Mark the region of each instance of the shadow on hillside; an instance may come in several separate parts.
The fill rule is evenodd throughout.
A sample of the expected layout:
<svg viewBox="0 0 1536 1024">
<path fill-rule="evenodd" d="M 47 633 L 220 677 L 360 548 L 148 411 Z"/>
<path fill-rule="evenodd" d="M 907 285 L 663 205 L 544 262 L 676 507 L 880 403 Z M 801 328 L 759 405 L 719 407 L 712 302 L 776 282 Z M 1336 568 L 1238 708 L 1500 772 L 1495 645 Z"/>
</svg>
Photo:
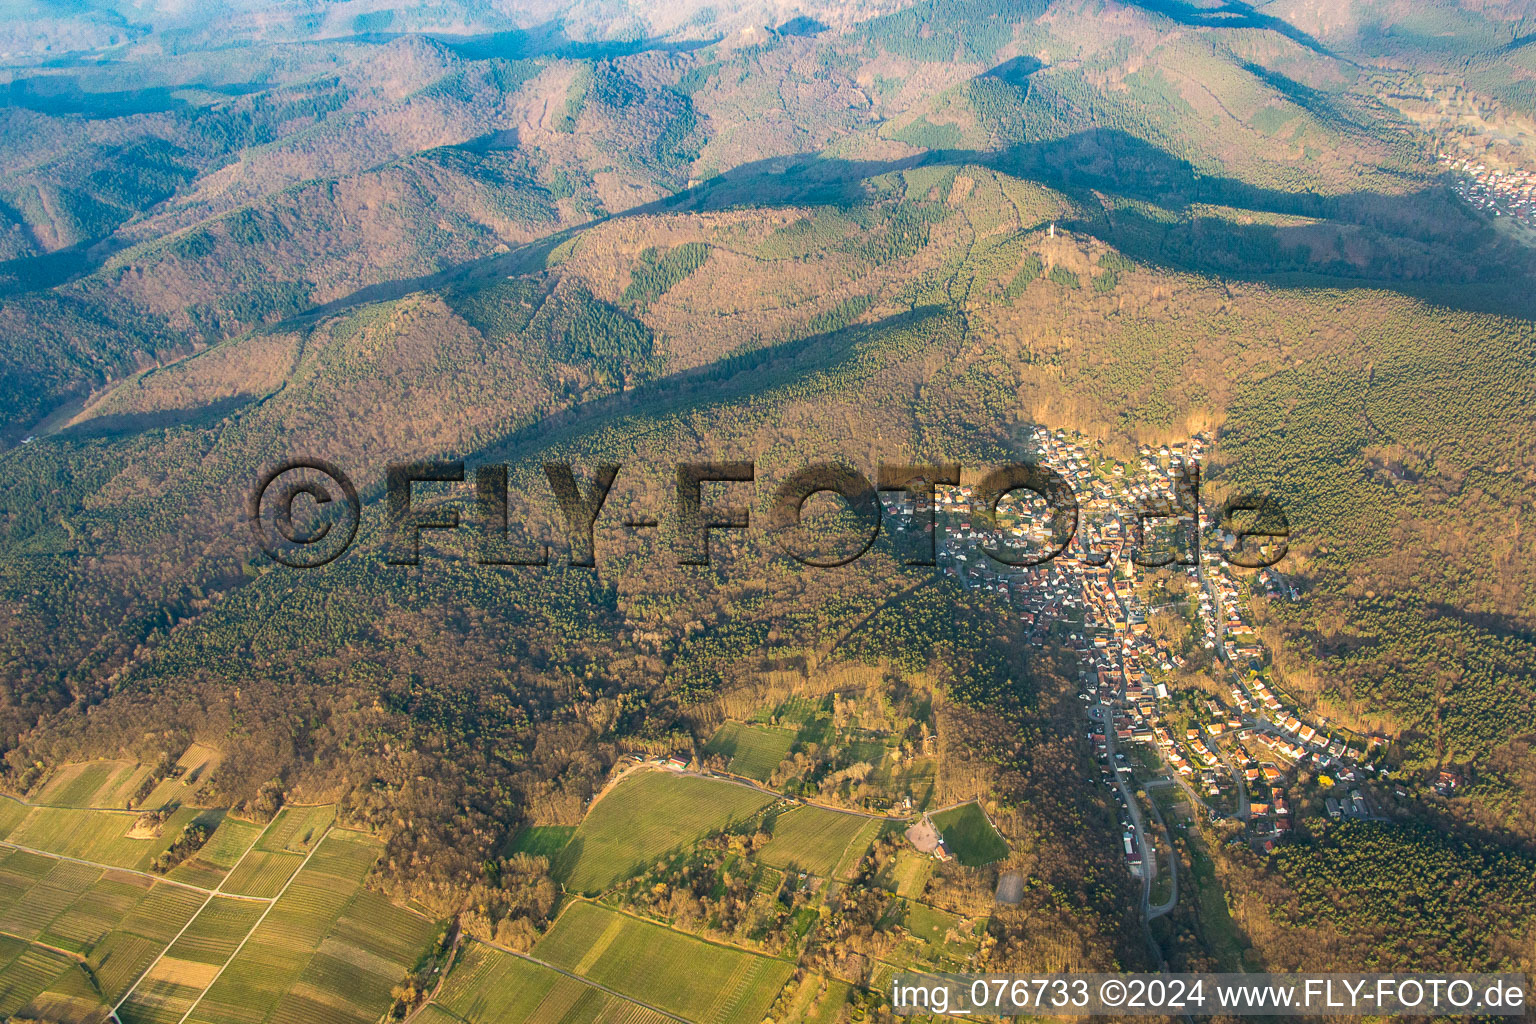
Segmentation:
<svg viewBox="0 0 1536 1024">
<path fill-rule="evenodd" d="M 1257 29 L 1273 31 L 1317 53 L 1329 56 L 1334 55 L 1313 37 L 1280 18 L 1262 14 L 1239 0 L 1222 0 L 1214 6 L 1201 6 L 1182 0 L 1128 0 L 1131 5 L 1166 17 L 1179 24 L 1191 27 L 1235 29 Z"/>
<path fill-rule="evenodd" d="M 525 30 L 520 29 L 469 36 L 454 36 L 427 32 L 426 37 L 446 46 L 462 59 L 479 60 L 494 58 L 510 59 L 555 58 L 583 60 L 620 58 L 646 52 L 679 53 L 689 52 L 720 42 L 719 38 L 679 42 L 672 42 L 646 38 L 626 41 L 579 41 L 567 36 L 561 23 L 557 19 Z"/>
<path fill-rule="evenodd" d="M 724 405 L 741 398 L 759 395 L 783 383 L 836 367 L 848 358 L 858 340 L 913 327 L 954 315 L 945 307 L 926 306 L 880 320 L 756 349 L 643 383 L 630 390 L 602 397 L 558 412 L 486 446 L 480 454 L 488 461 L 516 462 L 534 452 L 558 450 L 560 443 L 573 435 L 590 431 L 640 413 L 652 420 L 705 405 Z"/>
<path fill-rule="evenodd" d="M 210 424 L 217 422 L 233 411 L 260 399 L 261 395 L 233 395 L 201 406 L 153 411 L 154 412 L 108 414 L 90 418 L 59 431 L 59 435 L 76 439 L 113 437 L 140 433 L 147 430 L 184 426 L 201 423 Z"/>
<path fill-rule="evenodd" d="M 1203 174 L 1190 163 L 1121 130 L 1096 129 L 1041 143 L 994 151 L 931 151 L 891 161 L 824 159 L 811 155 L 768 159 L 739 167 L 678 194 L 628 211 L 623 216 L 755 206 L 847 206 L 869 199 L 868 178 L 917 168 L 980 166 L 1044 184 L 1075 200 L 1078 211 L 1058 222 L 1063 228 L 1097 237 L 1137 260 L 1174 270 L 1266 282 L 1281 287 L 1368 287 L 1394 290 L 1453 307 L 1531 316 L 1536 306 L 1527 288 L 1511 287 L 1533 274 L 1531 253 L 1499 234 L 1447 188 L 1432 186 L 1397 197 L 1367 191 L 1334 196 L 1270 189 L 1226 177 Z"/>
<path fill-rule="evenodd" d="M 1521 285 L 1536 273 L 1530 252 L 1502 236 L 1446 188 L 1433 186 L 1398 197 L 1365 191 L 1338 196 L 1267 189 L 1232 178 L 1202 174 L 1188 162 L 1121 130 L 1095 129 L 1050 141 L 994 151 L 930 151 L 889 161 L 826 159 L 810 154 L 770 158 L 742 165 L 666 198 L 568 228 L 506 254 L 478 259 L 429 275 L 373 285 L 302 313 L 294 321 L 305 323 L 356 306 L 462 281 L 537 271 L 557 245 L 605 221 L 637 216 L 775 206 L 848 207 L 870 200 L 869 179 L 916 168 L 980 166 L 1041 183 L 1077 201 L 1078 212 L 1057 222 L 1062 228 L 1096 237 L 1142 263 L 1171 270 L 1259 282 L 1275 288 L 1386 289 L 1449 308 L 1536 319 L 1536 290 Z M 1202 207 L 1231 208 L 1227 217 Z"/>
</svg>

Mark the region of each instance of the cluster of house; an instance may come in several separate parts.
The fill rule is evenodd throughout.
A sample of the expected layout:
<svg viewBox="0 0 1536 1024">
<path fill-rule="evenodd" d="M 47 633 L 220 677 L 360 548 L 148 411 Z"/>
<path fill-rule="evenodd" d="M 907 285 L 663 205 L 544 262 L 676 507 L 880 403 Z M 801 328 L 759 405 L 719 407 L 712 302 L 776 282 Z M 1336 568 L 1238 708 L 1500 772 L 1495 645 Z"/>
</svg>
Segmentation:
<svg viewBox="0 0 1536 1024">
<path fill-rule="evenodd" d="M 1200 617 L 1205 630 L 1205 645 L 1212 648 L 1220 639 L 1223 659 L 1235 667 L 1264 657 L 1263 647 L 1257 642 L 1253 625 L 1244 618 L 1239 581 L 1231 573 L 1217 551 L 1205 550 L 1201 556 L 1204 561 L 1202 568 L 1206 584 L 1199 598 Z"/>
<path fill-rule="evenodd" d="M 1286 780 L 1285 772 L 1274 762 L 1257 760 L 1242 738 L 1233 738 L 1232 755 L 1238 771 L 1242 773 L 1249 798 L 1250 831 L 1262 840 L 1280 838 L 1292 831 L 1291 808 L 1284 785 Z"/>
<path fill-rule="evenodd" d="M 1210 438 L 1202 433 L 1181 444 L 1139 447 L 1137 465 L 1118 462 L 1064 431 L 1036 428 L 1032 436 L 1039 459 L 1071 483 L 1082 505 L 1076 534 L 1060 556 L 1035 566 L 1011 567 L 988 558 L 980 548 L 1042 550 L 1052 546 L 1046 517 L 1001 508 L 995 532 L 979 532 L 968 517 L 976 497 L 971 486 L 938 489 L 933 510 L 944 514 L 935 549 L 941 570 L 967 587 L 995 593 L 1017 611 L 1036 646 L 1067 609 L 1081 609 L 1084 628 L 1069 639 L 1083 661 L 1081 699 L 1104 710 L 1089 726 L 1106 781 L 1130 770 L 1123 754 L 1110 762 L 1108 742 L 1155 744 L 1169 770 L 1212 797 L 1232 788 L 1232 770 L 1214 745 L 1230 736 L 1238 767 L 1248 782 L 1250 817 L 1261 841 L 1291 830 L 1291 809 L 1284 788 L 1286 770 L 1309 761 L 1350 785 L 1371 767 L 1362 763 L 1361 744 L 1340 740 L 1321 716 L 1307 718 L 1273 691 L 1255 669 L 1265 656 L 1243 602 L 1246 579 L 1235 576 L 1221 556 L 1221 543 L 1204 512 L 1191 539 L 1202 563 L 1185 569 L 1201 586 L 1197 597 L 1205 644 L 1236 670 L 1231 707 L 1208 699 L 1197 728 L 1173 728 L 1159 706 L 1170 694 L 1166 683 L 1153 678 L 1183 665 L 1183 657 L 1150 634 L 1147 610 L 1138 593 L 1131 547 L 1137 542 L 1137 511 L 1162 506 L 1178 510 L 1184 482 L 1198 471 Z M 899 529 L 915 530 L 929 511 L 903 493 L 886 499 Z M 1298 593 L 1277 569 L 1261 570 L 1258 580 L 1270 595 L 1295 600 Z M 1123 807 L 1126 859 L 1135 866 L 1143 859 L 1138 835 Z M 1363 813 L 1352 796 L 1339 804 L 1341 814 Z M 1265 747 L 1263 763 L 1251 757 L 1245 742 Z M 1177 529 L 1189 529 L 1188 516 L 1167 521 Z"/>
<path fill-rule="evenodd" d="M 1528 226 L 1536 227 L 1536 172 L 1495 170 L 1470 158 L 1453 157 L 1442 153 L 1438 159 L 1451 170 L 1462 175 L 1453 187 L 1457 194 L 1475 208 L 1488 212 L 1495 216 L 1510 216 Z"/>
</svg>

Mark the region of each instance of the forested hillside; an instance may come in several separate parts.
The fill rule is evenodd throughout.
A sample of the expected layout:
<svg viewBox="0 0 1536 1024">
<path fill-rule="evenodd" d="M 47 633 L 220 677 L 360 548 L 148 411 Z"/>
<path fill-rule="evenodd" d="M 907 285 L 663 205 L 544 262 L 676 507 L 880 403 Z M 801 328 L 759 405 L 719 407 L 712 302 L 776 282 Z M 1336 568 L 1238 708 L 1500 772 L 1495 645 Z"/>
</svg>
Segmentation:
<svg viewBox="0 0 1536 1024">
<path fill-rule="evenodd" d="M 1536 336 L 1530 207 L 1476 198 L 1449 155 L 1522 171 L 1536 108 L 1530 20 L 1494 4 L 1112 4 L 928 0 L 906 3 L 604 8 L 236 4 L 226 30 L 156 4 L 0 20 L 0 624 L 0 741 L 6 790 L 39 806 L 68 765 L 105 757 L 166 772 L 193 742 L 218 750 L 197 804 L 264 828 L 283 806 L 323 805 L 382 845 L 367 882 L 421 917 L 461 927 L 485 948 L 580 963 L 569 920 L 621 910 L 679 941 L 716 940 L 767 958 L 739 1012 L 829 1020 L 897 966 L 1021 970 L 1179 967 L 1531 969 L 1529 863 L 1536 836 L 1536 584 L 1532 583 Z M 1036 428 L 1083 446 L 1097 473 L 1206 436 L 1205 498 L 1271 494 L 1292 524 L 1282 590 L 1246 575 L 1242 601 L 1263 651 L 1250 676 L 1353 734 L 1382 738 L 1368 753 L 1389 806 L 1365 822 L 1315 812 L 1264 854 L 1215 825 L 1169 842 L 1192 875 L 1155 933 L 1121 851 L 1123 798 L 1102 780 L 1080 700 L 1084 619 L 1036 620 L 1004 586 L 914 562 L 914 537 L 888 524 L 851 565 L 809 571 L 765 530 L 776 488 L 803 466 L 960 465 L 968 488 L 992 465 L 1033 458 Z M 764 800 L 628 863 L 598 862 L 604 802 L 634 761 L 672 758 L 767 786 Z M 362 510 L 355 544 L 322 569 L 278 566 L 254 544 L 245 501 L 262 471 L 292 457 L 327 460 L 355 480 Z M 829 890 L 796 890 L 792 870 L 831 839 L 781 830 L 813 798 L 890 823 L 970 801 L 1001 853 L 915 869 L 899 828 L 876 825 L 818 871 Z M 675 493 L 679 463 L 753 461 L 754 480 L 705 485 L 706 507 L 746 506 L 751 528 L 713 532 L 710 566 L 685 565 Z M 415 512 L 458 517 L 458 528 L 423 531 L 419 564 L 402 565 L 385 498 L 388 465 L 462 460 L 464 481 L 416 484 Z M 582 490 L 617 465 L 585 562 L 550 492 L 549 463 L 569 463 Z M 1152 631 L 1190 639 L 1171 678 L 1203 695 L 1237 694 L 1170 598 Z M 476 469 L 506 464 L 508 536 L 486 540 Z M 420 964 L 395 1001 L 476 1021 Z M 506 549 L 548 545 L 546 565 L 495 564 Z M 624 990 L 639 1006 L 702 1013 Z"/>
</svg>

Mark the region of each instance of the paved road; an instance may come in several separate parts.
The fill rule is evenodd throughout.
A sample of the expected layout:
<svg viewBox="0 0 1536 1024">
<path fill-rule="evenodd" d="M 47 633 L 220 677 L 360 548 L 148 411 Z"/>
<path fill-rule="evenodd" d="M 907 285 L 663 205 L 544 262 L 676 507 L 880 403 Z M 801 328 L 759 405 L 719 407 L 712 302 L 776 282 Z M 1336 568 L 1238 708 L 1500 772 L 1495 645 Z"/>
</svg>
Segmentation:
<svg viewBox="0 0 1536 1024">
<path fill-rule="evenodd" d="M 1149 793 L 1148 805 L 1157 824 L 1164 834 L 1168 855 L 1167 859 L 1169 867 L 1171 884 L 1169 897 L 1162 905 L 1148 906 L 1147 915 L 1149 920 L 1166 914 L 1172 910 L 1177 903 L 1178 891 L 1177 856 L 1175 856 L 1171 832 L 1163 819 L 1155 801 Z M 1157 780 L 1143 788 L 1149 789 Z M 1149 878 L 1156 876 L 1154 872 Z"/>
<path fill-rule="evenodd" d="M 1141 907 L 1144 919 L 1150 919 L 1150 899 L 1152 880 L 1156 874 L 1156 856 L 1154 848 L 1147 842 L 1146 831 L 1134 793 L 1126 784 L 1117 767 L 1112 707 L 1096 702 L 1099 713 L 1098 721 L 1104 731 L 1108 763 L 1115 784 L 1123 799 L 1135 833 L 1138 847 L 1142 850 L 1143 856 Z"/>
</svg>

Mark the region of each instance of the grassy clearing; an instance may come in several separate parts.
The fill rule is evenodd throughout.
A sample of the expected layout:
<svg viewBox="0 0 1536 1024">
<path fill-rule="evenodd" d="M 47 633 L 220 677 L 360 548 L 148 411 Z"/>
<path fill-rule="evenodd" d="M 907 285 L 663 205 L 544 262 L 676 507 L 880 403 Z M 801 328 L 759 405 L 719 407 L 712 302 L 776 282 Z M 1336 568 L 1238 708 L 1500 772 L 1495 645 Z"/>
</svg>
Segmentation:
<svg viewBox="0 0 1536 1024">
<path fill-rule="evenodd" d="M 587 902 L 572 903 L 533 951 L 535 955 L 636 999 L 693 1020 L 713 1024 L 758 1024 L 792 972 L 792 964 L 731 948 L 713 945 L 653 923 L 642 921 Z"/>
<path fill-rule="evenodd" d="M 931 820 L 941 833 L 945 842 L 959 863 L 966 866 L 981 866 L 1001 859 L 1009 853 L 1008 845 L 995 830 L 980 807 L 973 801 L 934 815 Z"/>
<path fill-rule="evenodd" d="M 599 892 L 658 859 L 666 853 L 751 817 L 773 800 L 770 796 L 732 783 L 659 771 L 645 771 L 629 776 L 594 805 L 554 864 L 555 873 L 572 891 Z"/>
<path fill-rule="evenodd" d="M 513 835 L 505 847 L 504 854 L 509 856 L 516 853 L 522 853 L 544 857 L 553 863 L 560 853 L 566 846 L 576 831 L 575 826 L 529 826 L 521 829 Z"/>
<path fill-rule="evenodd" d="M 424 1024 L 439 1024 L 431 1010 L 440 1010 L 441 1024 L 466 1020 L 472 1024 L 544 1024 L 595 1020 L 642 1024 L 666 1024 L 670 1019 L 658 1013 L 512 955 L 475 943 L 466 946 L 433 1006 L 419 1020 Z"/>
<path fill-rule="evenodd" d="M 932 873 L 934 861 L 931 857 L 908 848 L 903 848 L 887 864 L 876 880 L 879 885 L 903 898 L 914 899 L 920 898 Z"/>
<path fill-rule="evenodd" d="M 778 815 L 773 825 L 772 838 L 755 856 L 761 863 L 820 876 L 845 875 L 869 847 L 879 829 L 877 820 L 811 806 L 798 806 Z"/>
<path fill-rule="evenodd" d="M 959 926 L 960 920 L 956 915 L 919 903 L 909 901 L 905 905 L 903 924 L 911 934 L 933 945 L 942 945 L 948 932 Z"/>
<path fill-rule="evenodd" d="M 729 758 L 728 771 L 761 782 L 766 782 L 788 753 L 795 740 L 795 733 L 789 730 L 747 725 L 737 722 L 727 722 L 721 725 L 704 749 L 706 755 L 716 754 Z"/>
</svg>

